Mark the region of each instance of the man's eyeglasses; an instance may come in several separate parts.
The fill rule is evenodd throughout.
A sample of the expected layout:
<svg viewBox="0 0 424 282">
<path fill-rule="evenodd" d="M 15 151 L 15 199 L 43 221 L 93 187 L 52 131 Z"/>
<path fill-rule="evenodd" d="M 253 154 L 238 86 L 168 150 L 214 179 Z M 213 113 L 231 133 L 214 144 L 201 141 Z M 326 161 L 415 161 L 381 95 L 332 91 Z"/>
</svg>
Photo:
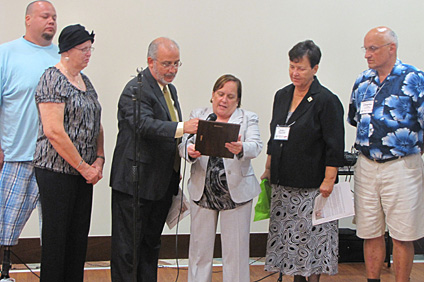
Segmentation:
<svg viewBox="0 0 424 282">
<path fill-rule="evenodd" d="M 172 68 L 170 67 L 177 68 L 181 67 L 182 63 L 181 61 L 178 61 L 174 63 L 166 61 L 167 62 L 158 62 L 161 66 L 167 69 Z"/>
<path fill-rule="evenodd" d="M 366 53 L 368 51 L 372 53 L 373 53 L 379 49 L 386 46 L 390 45 L 393 42 L 389 42 L 389 43 L 379 46 L 374 46 L 366 47 L 364 46 L 360 48 L 364 51 L 362 52 Z"/>
<path fill-rule="evenodd" d="M 74 48 L 78 50 L 79 50 L 85 54 L 89 52 L 89 51 L 92 52 L 96 49 L 93 47 L 87 47 L 85 48 L 81 48 L 83 49 L 78 48 Z"/>
</svg>

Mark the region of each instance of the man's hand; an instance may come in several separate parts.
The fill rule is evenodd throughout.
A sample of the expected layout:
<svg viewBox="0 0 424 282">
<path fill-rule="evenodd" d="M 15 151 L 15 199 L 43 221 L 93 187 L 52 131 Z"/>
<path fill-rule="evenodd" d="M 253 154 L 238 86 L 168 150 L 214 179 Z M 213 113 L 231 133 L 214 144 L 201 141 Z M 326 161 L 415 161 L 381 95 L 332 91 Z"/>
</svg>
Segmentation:
<svg viewBox="0 0 424 282">
<path fill-rule="evenodd" d="M 184 133 L 195 134 L 197 133 L 199 118 L 195 118 L 184 122 L 184 127 L 183 129 Z"/>
</svg>

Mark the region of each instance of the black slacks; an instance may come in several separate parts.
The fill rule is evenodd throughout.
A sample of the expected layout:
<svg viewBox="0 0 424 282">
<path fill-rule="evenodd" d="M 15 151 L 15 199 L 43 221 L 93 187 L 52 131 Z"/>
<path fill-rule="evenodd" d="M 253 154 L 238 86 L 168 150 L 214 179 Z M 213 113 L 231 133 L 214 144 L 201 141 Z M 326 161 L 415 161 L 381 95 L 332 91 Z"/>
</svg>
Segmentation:
<svg viewBox="0 0 424 282">
<path fill-rule="evenodd" d="M 138 237 L 136 242 L 137 256 L 138 260 L 137 265 L 137 282 L 157 282 L 157 267 L 161 241 L 160 239 L 168 212 L 172 202 L 172 197 L 178 186 L 179 176 L 174 172 L 166 194 L 162 199 L 154 201 L 139 199 L 137 227 Z M 112 189 L 112 232 L 111 277 L 113 282 L 129 282 L 133 281 L 132 277 L 133 263 L 133 196 Z"/>
<path fill-rule="evenodd" d="M 36 179 L 39 187 L 42 210 L 42 245 L 41 268 L 41 282 L 83 281 L 84 269 L 84 265 L 86 257 L 88 234 L 90 226 L 92 203 L 93 187 L 91 184 L 87 184 L 85 179 L 81 176 L 72 175 L 54 172 L 44 169 L 35 168 Z"/>
</svg>

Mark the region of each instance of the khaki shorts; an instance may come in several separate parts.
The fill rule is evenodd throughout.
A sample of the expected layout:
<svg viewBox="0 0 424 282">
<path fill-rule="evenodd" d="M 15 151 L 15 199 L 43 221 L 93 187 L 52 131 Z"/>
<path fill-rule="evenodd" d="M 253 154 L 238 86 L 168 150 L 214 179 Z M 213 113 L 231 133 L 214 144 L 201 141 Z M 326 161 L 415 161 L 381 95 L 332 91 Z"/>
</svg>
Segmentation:
<svg viewBox="0 0 424 282">
<path fill-rule="evenodd" d="M 357 236 L 364 239 L 369 239 L 379 237 L 385 233 L 386 225 L 390 233 L 390 236 L 399 241 L 412 241 L 424 237 L 424 196 L 423 175 L 424 167 L 422 157 L 418 154 L 416 154 L 383 163 L 378 163 L 368 159 L 362 155 L 359 156 L 355 169 L 354 179 L 355 183 L 355 219 L 357 227 Z"/>
</svg>

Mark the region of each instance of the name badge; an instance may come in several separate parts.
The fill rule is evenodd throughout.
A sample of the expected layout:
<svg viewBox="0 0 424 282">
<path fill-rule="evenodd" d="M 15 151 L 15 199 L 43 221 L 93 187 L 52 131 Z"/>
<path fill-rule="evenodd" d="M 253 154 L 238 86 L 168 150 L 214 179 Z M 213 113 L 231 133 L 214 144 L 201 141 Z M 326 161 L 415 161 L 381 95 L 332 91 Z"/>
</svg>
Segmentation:
<svg viewBox="0 0 424 282">
<path fill-rule="evenodd" d="M 361 103 L 360 112 L 361 116 L 363 114 L 368 114 L 372 113 L 373 109 L 374 101 L 372 100 L 368 100 L 370 101 L 362 101 Z"/>
<path fill-rule="evenodd" d="M 274 140 L 284 140 L 284 141 L 288 140 L 290 129 L 290 127 L 286 126 L 278 126 L 278 124 L 275 131 Z"/>
</svg>

